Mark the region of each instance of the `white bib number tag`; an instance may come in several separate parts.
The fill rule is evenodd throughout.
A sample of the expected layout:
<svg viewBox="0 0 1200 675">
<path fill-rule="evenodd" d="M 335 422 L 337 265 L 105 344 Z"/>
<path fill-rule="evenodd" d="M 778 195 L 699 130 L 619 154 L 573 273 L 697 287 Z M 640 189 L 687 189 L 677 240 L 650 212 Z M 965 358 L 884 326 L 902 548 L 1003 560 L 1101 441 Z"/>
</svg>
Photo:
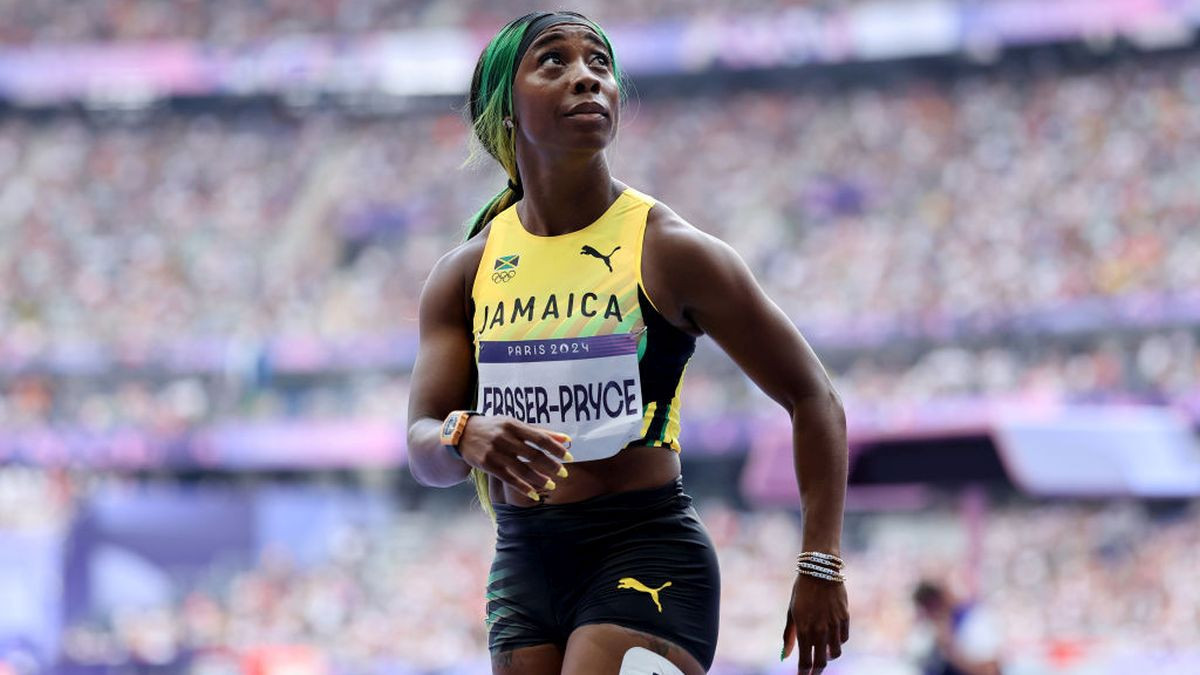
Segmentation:
<svg viewBox="0 0 1200 675">
<path fill-rule="evenodd" d="M 631 333 L 578 338 L 512 341 L 484 341 L 480 343 L 478 370 L 479 386 L 476 410 L 485 415 L 505 415 L 548 430 L 563 432 L 572 437 L 571 453 L 577 461 L 597 460 L 615 455 L 630 442 L 640 438 L 643 412 L 637 354 L 637 336 Z"/>
</svg>

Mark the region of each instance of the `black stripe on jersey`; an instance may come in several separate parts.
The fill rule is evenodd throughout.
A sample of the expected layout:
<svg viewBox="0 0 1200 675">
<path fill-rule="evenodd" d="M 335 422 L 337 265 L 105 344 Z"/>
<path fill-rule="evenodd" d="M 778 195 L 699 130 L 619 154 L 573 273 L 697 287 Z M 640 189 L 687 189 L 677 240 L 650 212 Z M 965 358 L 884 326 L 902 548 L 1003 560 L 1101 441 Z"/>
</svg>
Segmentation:
<svg viewBox="0 0 1200 675">
<path fill-rule="evenodd" d="M 644 405 L 648 406 L 650 402 L 657 402 L 655 414 L 640 444 L 658 444 L 664 432 L 673 400 L 685 367 L 694 352 L 696 339 L 672 325 L 656 311 L 639 284 L 638 299 L 647 337 L 646 347 L 639 362 L 639 373 L 642 385 L 642 397 Z"/>
</svg>

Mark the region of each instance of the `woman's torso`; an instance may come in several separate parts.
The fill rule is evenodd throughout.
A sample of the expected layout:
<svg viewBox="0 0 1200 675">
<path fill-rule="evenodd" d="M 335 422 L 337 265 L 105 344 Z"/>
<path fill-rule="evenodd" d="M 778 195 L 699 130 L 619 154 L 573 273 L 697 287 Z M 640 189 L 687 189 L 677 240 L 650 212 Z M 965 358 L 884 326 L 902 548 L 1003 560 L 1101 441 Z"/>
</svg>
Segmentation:
<svg viewBox="0 0 1200 675">
<path fill-rule="evenodd" d="M 511 416 L 539 427 L 571 434 L 577 462 L 567 465 L 570 475 L 544 500 L 551 503 L 577 501 L 601 494 L 659 486 L 679 475 L 679 392 L 684 369 L 693 351 L 695 338 L 667 322 L 655 307 L 642 284 L 643 244 L 647 218 L 655 200 L 626 188 L 599 219 L 580 230 L 557 236 L 535 236 L 526 231 L 513 207 L 492 221 L 471 288 L 470 304 L 478 382 L 476 409 L 483 413 Z M 491 494 L 494 502 L 529 506 L 535 502 L 492 477 Z"/>
</svg>

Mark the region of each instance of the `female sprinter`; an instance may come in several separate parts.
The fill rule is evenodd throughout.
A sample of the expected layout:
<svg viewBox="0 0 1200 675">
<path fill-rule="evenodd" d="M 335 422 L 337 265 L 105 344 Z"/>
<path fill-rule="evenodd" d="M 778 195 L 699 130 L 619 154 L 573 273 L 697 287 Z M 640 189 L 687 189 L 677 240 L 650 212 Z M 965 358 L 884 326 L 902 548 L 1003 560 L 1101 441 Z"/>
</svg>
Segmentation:
<svg viewBox="0 0 1200 675">
<path fill-rule="evenodd" d="M 697 336 L 708 334 L 793 418 L 795 466 L 804 509 L 803 542 L 783 630 L 784 656 L 799 645 L 800 672 L 819 671 L 848 638 L 848 611 L 839 555 L 847 466 L 844 411 L 822 367 L 793 324 L 765 295 L 737 254 L 663 205 L 611 177 L 605 151 L 619 128 L 620 81 L 610 41 L 596 24 L 576 13 L 534 13 L 510 22 L 486 46 L 475 69 L 469 103 L 475 137 L 508 173 L 509 185 L 476 216 L 467 241 L 436 262 L 419 300 L 420 344 L 412 376 L 408 444 L 411 472 L 425 486 L 451 486 L 471 476 L 497 524 L 497 549 L 488 582 L 487 624 L 494 673 L 528 675 L 705 672 L 713 661 L 718 625 L 719 575 L 713 545 L 681 487 L 679 454 L 679 390 Z"/>
</svg>

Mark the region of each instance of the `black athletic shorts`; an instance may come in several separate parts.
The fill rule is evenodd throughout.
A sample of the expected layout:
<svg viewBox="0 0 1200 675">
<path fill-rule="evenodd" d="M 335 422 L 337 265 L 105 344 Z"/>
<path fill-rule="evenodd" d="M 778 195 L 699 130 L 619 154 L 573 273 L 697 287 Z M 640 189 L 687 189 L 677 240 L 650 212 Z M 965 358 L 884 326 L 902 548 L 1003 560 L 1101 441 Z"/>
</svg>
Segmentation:
<svg viewBox="0 0 1200 675">
<path fill-rule="evenodd" d="M 717 559 L 711 539 L 677 478 L 663 487 L 604 495 L 578 502 L 521 507 L 496 504 L 497 548 L 487 585 L 487 622 L 489 626 L 489 648 L 492 653 L 546 643 L 564 646 L 571 632 L 583 624 L 614 623 L 663 638 L 689 651 L 706 670 L 711 667 L 718 634 L 720 580 Z"/>
</svg>

